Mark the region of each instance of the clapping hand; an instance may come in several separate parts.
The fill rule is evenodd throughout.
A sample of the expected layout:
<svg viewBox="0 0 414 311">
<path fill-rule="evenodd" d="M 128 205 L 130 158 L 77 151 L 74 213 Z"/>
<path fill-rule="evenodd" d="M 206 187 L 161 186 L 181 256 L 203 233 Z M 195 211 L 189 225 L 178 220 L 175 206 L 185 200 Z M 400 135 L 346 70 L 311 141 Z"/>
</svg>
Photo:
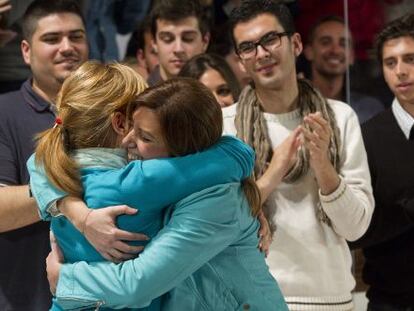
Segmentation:
<svg viewBox="0 0 414 311">
<path fill-rule="evenodd" d="M 304 121 L 308 128 L 303 130 L 304 144 L 309 152 L 309 157 L 310 166 L 314 172 L 318 184 L 322 194 L 326 195 L 332 193 L 339 185 L 340 179 L 336 171 L 331 162 L 329 154 L 329 150 L 332 133 L 332 130 L 327 120 L 323 118 L 320 112 L 316 112 L 305 116 Z"/>
</svg>

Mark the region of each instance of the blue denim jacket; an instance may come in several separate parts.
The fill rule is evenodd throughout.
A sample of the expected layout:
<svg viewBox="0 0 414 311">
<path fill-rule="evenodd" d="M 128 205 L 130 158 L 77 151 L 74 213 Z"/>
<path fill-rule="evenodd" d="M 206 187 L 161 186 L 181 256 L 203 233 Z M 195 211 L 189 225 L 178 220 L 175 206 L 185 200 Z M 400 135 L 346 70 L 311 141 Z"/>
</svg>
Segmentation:
<svg viewBox="0 0 414 311">
<path fill-rule="evenodd" d="M 257 220 L 253 218 L 239 183 L 229 183 L 211 187 L 189 196 L 178 203 L 168 208 L 165 218 L 165 225 L 146 247 L 138 258 L 119 264 L 105 262 L 64 264 L 60 272 L 56 298 L 61 306 L 69 310 L 81 310 L 82 306 L 100 305 L 111 308 L 142 307 L 148 305 L 152 299 L 169 291 L 162 299 L 161 310 L 167 311 L 196 310 L 206 311 L 261 310 L 266 311 L 273 310 L 288 311 L 285 302 L 276 282 L 269 272 L 262 253 L 257 248 L 258 242 L 257 231 L 259 226 Z"/>
<path fill-rule="evenodd" d="M 102 305 L 106 308 L 141 308 L 149 305 L 151 301 L 176 286 L 164 299 L 162 310 L 190 310 L 186 307 L 177 306 L 176 302 L 189 301 L 181 299 L 182 291 L 177 289 L 190 281 L 181 282 L 202 266 L 204 267 L 189 278 L 199 278 L 202 282 L 210 280 L 212 285 L 222 287 L 222 276 L 225 282 L 233 282 L 232 288 L 240 285 L 225 273 L 220 277 L 220 267 L 224 267 L 226 262 L 235 267 L 234 275 L 240 274 L 244 282 L 249 285 L 246 293 L 252 294 L 256 291 L 265 295 L 260 301 L 278 302 L 284 304 L 277 286 L 267 269 L 262 255 L 257 250 L 257 222 L 250 214 L 250 210 L 240 190 L 239 183 L 224 185 L 195 197 L 196 205 L 190 197 L 189 204 L 184 200 L 170 208 L 165 219 L 166 226 L 146 247 L 144 252 L 139 257 L 143 270 L 139 273 L 133 266 L 131 271 L 126 272 L 132 279 L 118 279 L 108 271 L 96 275 L 96 292 L 91 288 L 74 285 L 76 278 L 79 274 L 67 266 L 73 273 L 66 279 L 62 270 L 59 285 L 64 294 L 57 294 L 57 301 L 62 308 L 70 309 Z M 122 216 L 117 220 L 121 228 L 144 233 L 153 238 L 162 225 L 161 213 L 163 207 L 191 193 L 221 182 L 237 181 L 250 175 L 254 158 L 251 149 L 234 138 L 224 137 L 218 145 L 205 152 L 187 157 L 147 161 L 136 161 L 119 170 L 91 167 L 82 169 L 82 180 L 85 192 L 85 201 L 92 208 L 124 203 L 140 209 L 140 213 L 134 216 Z M 52 227 L 67 261 L 71 263 L 83 260 L 89 261 L 93 269 L 95 262 L 104 260 L 65 217 L 52 219 Z M 39 202 L 42 210 L 49 201 L 62 195 L 49 187 L 43 175 L 36 171 L 33 159 L 28 162 L 31 179 L 32 192 Z M 193 299 L 190 305 L 208 306 L 215 310 L 204 288 L 198 288 L 192 293 Z M 215 301 L 237 303 L 240 299 L 245 300 L 243 295 L 232 298 L 232 291 L 226 290 L 226 297 L 216 296 Z M 181 219 L 178 215 L 187 215 L 184 223 L 179 225 L 179 230 L 168 231 L 169 225 Z M 211 258 L 220 262 L 216 269 L 205 272 Z M 88 294 L 74 292 L 67 294 L 77 288 L 83 288 Z M 208 205 L 201 209 L 208 215 L 195 213 L 197 208 Z M 151 304 L 151 310 L 159 310 L 158 302 Z M 210 222 L 207 216 L 212 213 L 218 218 Z M 130 293 L 138 286 L 139 295 Z M 148 275 L 143 278 L 133 275 L 137 271 L 141 276 Z M 105 269 L 112 269 L 110 264 L 101 267 Z M 130 267 L 131 262 L 121 264 L 126 267 Z M 166 280 L 160 279 L 160 275 L 166 275 Z M 207 255 L 202 255 L 204 250 L 208 250 Z M 255 282 L 261 284 L 256 289 Z M 188 265 L 188 260 L 195 261 Z M 238 256 L 243 257 L 240 263 Z M 83 281 L 92 279 L 86 277 Z M 212 271 L 218 272 L 213 276 Z M 234 290 L 236 296 L 239 291 Z M 213 211 L 218 208 L 220 212 Z"/>
</svg>

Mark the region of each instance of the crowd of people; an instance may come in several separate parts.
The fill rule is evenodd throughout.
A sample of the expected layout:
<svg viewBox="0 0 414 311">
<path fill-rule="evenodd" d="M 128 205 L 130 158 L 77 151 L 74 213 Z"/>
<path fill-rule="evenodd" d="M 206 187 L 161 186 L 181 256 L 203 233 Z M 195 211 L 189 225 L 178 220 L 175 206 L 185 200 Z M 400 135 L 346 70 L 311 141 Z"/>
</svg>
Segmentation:
<svg viewBox="0 0 414 311">
<path fill-rule="evenodd" d="M 414 253 L 414 43 L 414 13 L 406 14 L 384 25 L 376 37 L 375 50 L 384 80 L 394 98 L 390 104 L 351 88 L 348 69 L 355 61 L 354 36 L 344 18 L 333 14 L 320 17 L 310 28 L 304 41 L 295 26 L 296 1 L 258 0 L 225 1 L 175 0 L 137 1 L 102 1 L 48 0 L 18 1 L 0 0 L 0 62 L 16 67 L 16 74 L 1 86 L 0 107 L 0 305 L 2 311 L 91 310 L 355 310 L 352 293 L 355 287 L 352 250 L 361 248 L 365 256 L 363 279 L 367 285 L 368 311 L 414 311 L 413 265 Z M 124 33 L 134 30 L 124 62 L 117 62 L 115 34 L 117 27 Z M 221 3 L 216 16 L 208 9 Z M 7 28 L 12 19 L 14 28 Z"/>
</svg>

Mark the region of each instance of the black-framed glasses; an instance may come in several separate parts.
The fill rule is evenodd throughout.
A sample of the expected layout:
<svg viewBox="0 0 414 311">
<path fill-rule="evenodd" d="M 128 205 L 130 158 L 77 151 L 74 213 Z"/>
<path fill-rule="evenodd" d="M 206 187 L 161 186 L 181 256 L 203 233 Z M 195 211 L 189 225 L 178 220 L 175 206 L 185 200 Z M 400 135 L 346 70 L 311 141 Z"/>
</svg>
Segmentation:
<svg viewBox="0 0 414 311">
<path fill-rule="evenodd" d="M 292 34 L 289 32 L 283 32 L 271 31 L 262 36 L 261 38 L 254 42 L 248 41 L 243 42 L 238 46 L 236 51 L 241 59 L 246 60 L 255 57 L 257 52 L 257 48 L 259 45 L 268 52 L 280 46 L 281 44 L 281 40 L 283 36 L 289 36 Z"/>
</svg>

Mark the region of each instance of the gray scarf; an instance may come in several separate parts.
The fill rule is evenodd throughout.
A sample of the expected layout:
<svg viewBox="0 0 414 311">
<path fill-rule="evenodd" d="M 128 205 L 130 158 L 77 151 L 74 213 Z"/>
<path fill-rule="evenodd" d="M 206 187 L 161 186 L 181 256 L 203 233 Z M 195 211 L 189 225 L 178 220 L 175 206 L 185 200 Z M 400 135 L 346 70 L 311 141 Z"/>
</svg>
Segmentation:
<svg viewBox="0 0 414 311">
<path fill-rule="evenodd" d="M 270 140 L 261 106 L 253 87 L 249 85 L 242 92 L 239 99 L 235 121 L 236 128 L 238 137 L 253 147 L 256 153 L 255 174 L 256 179 L 263 175 L 273 154 Z M 338 173 L 340 161 L 339 157 L 340 135 L 333 110 L 328 104 L 326 99 L 307 81 L 303 79 L 298 79 L 299 97 L 299 109 L 302 117 L 315 112 L 319 111 L 322 115 L 329 123 L 333 134 L 330 141 L 329 150 L 330 160 Z M 296 181 L 307 173 L 309 169 L 309 159 L 308 150 L 303 147 L 298 149 L 298 154 L 296 163 L 283 179 L 283 182 L 292 183 Z M 276 211 L 276 207 L 273 200 L 268 200 L 264 203 L 263 210 L 272 229 L 273 233 L 276 228 L 273 217 Z M 330 220 L 319 205 L 317 215 L 320 220 L 330 225 Z M 307 128 L 306 123 L 301 125 Z"/>
</svg>

